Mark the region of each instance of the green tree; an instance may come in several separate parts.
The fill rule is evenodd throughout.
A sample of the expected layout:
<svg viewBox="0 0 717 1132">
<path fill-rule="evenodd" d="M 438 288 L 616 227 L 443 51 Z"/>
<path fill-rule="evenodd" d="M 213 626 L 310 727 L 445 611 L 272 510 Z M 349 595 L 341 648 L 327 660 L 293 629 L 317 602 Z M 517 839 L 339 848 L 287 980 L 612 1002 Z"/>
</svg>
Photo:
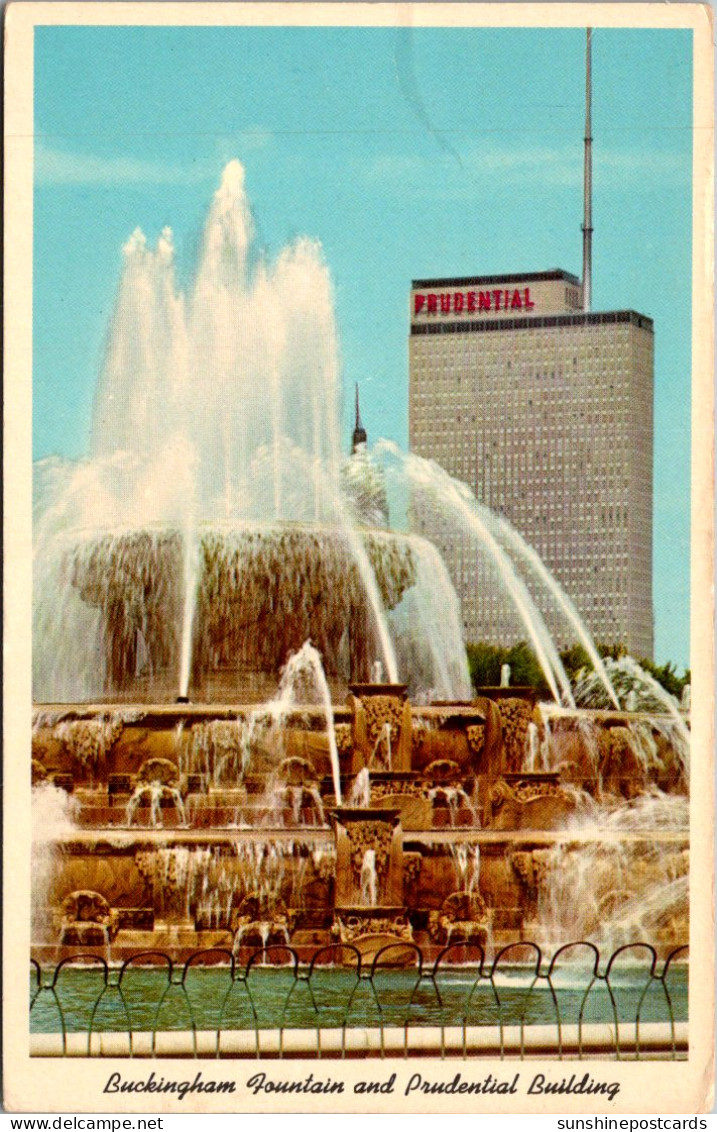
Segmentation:
<svg viewBox="0 0 717 1132">
<path fill-rule="evenodd" d="M 467 653 L 469 672 L 474 688 L 498 686 L 500 682 L 502 664 L 508 664 L 511 669 L 511 684 L 535 687 L 540 695 L 549 695 L 549 689 L 541 668 L 533 651 L 526 642 L 523 641 L 509 648 L 484 642 L 467 644 Z"/>
<path fill-rule="evenodd" d="M 691 682 L 691 671 L 687 668 L 683 676 L 679 677 L 672 662 L 668 662 L 660 667 L 645 657 L 638 662 L 642 668 L 661 684 L 664 689 L 679 700 L 686 684 Z"/>
<path fill-rule="evenodd" d="M 476 688 L 499 685 L 501 665 L 505 662 L 506 649 L 486 642 L 469 643 L 466 648 L 469 672 L 472 684 Z"/>
<path fill-rule="evenodd" d="M 485 642 L 470 643 L 466 647 L 469 671 L 474 688 L 497 686 L 500 682 L 502 664 L 509 664 L 511 669 L 511 684 L 535 687 L 541 696 L 548 696 L 550 691 L 533 649 L 524 640 L 509 648 Z M 658 665 L 646 658 L 641 658 L 638 662 L 645 672 L 651 675 L 669 693 L 680 700 L 684 688 L 691 678 L 689 668 L 682 676 L 678 676 L 673 662 Z M 571 682 L 575 681 L 581 669 L 592 670 L 593 666 L 588 653 L 582 644 L 577 643 L 560 651 L 560 658 L 567 675 Z M 623 643 L 600 643 L 595 646 L 601 658 L 616 661 L 628 655 Z"/>
<path fill-rule="evenodd" d="M 593 666 L 588 653 L 582 644 L 576 644 L 567 649 L 563 649 L 559 654 L 562 663 L 569 679 L 573 682 L 582 669 L 590 670 Z"/>
<path fill-rule="evenodd" d="M 541 696 L 550 696 L 550 691 L 542 669 L 533 651 L 527 643 L 523 641 L 511 647 L 508 651 L 506 661 L 511 667 L 511 684 L 534 687 Z"/>
</svg>

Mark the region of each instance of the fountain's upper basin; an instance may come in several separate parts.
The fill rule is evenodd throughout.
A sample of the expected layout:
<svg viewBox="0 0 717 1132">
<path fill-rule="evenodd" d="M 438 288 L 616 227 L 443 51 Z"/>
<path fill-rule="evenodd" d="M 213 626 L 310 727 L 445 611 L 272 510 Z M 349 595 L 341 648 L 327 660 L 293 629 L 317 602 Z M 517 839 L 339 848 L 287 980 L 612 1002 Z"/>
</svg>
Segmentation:
<svg viewBox="0 0 717 1132">
<path fill-rule="evenodd" d="M 190 699 L 215 702 L 264 700 L 290 657 L 309 639 L 321 655 L 325 675 L 340 695 L 351 681 L 367 681 L 377 657 L 386 661 L 387 632 L 414 689 L 435 685 L 437 671 L 464 695 L 466 666 L 458 621 L 450 642 L 445 633 L 439 647 L 427 626 L 447 613 L 435 603 L 453 590 L 432 544 L 418 536 L 367 528 L 257 521 L 228 524 L 202 524 L 192 532 L 168 524 L 64 537 L 52 602 L 64 611 L 63 660 L 51 654 L 45 631 L 37 646 L 36 682 L 43 698 L 52 698 L 52 686 L 62 687 L 60 663 L 84 678 L 87 697 L 124 702 L 171 701 L 186 690 Z M 410 617 L 402 604 L 409 594 L 416 605 Z M 87 665 L 87 655 L 100 655 L 100 664 Z M 79 655 L 67 658 L 67 646 Z M 73 636 L 72 617 L 78 622 Z"/>
</svg>

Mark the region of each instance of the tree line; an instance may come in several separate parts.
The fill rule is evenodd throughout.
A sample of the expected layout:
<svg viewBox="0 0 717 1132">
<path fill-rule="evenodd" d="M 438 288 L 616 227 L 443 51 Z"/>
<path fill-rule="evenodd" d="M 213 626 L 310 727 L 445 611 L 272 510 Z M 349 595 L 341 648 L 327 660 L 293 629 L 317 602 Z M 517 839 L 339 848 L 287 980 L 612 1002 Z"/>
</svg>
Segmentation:
<svg viewBox="0 0 717 1132">
<path fill-rule="evenodd" d="M 535 687 L 539 695 L 550 696 L 550 691 L 541 667 L 533 650 L 525 641 L 509 647 L 494 645 L 487 642 L 470 643 L 466 646 L 470 676 L 475 689 L 500 685 L 501 665 L 508 664 L 511 670 L 511 684 Z M 657 680 L 668 693 L 680 699 L 685 685 L 690 683 L 690 670 L 686 669 L 682 676 L 678 675 L 674 664 L 670 661 L 660 666 L 647 658 L 639 658 L 637 662 L 643 670 Z M 568 677 L 573 683 L 581 669 L 592 670 L 593 666 L 586 649 L 578 643 L 560 651 L 559 655 Z M 628 654 L 624 645 L 596 643 L 596 650 L 603 659 L 618 660 Z"/>
</svg>

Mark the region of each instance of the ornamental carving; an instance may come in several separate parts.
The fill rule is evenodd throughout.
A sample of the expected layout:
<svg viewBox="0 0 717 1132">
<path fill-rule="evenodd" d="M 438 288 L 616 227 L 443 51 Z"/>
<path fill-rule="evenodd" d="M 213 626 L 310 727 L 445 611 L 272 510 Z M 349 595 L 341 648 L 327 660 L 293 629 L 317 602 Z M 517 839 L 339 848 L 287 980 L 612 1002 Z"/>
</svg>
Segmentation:
<svg viewBox="0 0 717 1132">
<path fill-rule="evenodd" d="M 137 774 L 137 784 L 154 784 L 158 783 L 163 785 L 172 786 L 177 783 L 179 776 L 178 768 L 172 761 L 164 758 L 153 757 L 144 761 Z"/>
<path fill-rule="evenodd" d="M 563 791 L 559 784 L 551 780 L 545 781 L 526 779 L 513 783 L 500 779 L 493 786 L 490 793 L 490 802 L 493 809 L 497 809 L 507 801 L 512 801 L 524 804 L 542 797 L 562 795 Z"/>
<path fill-rule="evenodd" d="M 430 939 L 438 945 L 461 942 L 475 942 L 481 945 L 486 944 L 492 915 L 478 892 L 455 892 L 448 896 L 439 910 L 433 910 L 429 913 L 428 928 Z"/>
<path fill-rule="evenodd" d="M 418 885 L 422 864 L 422 856 L 420 852 L 405 852 L 403 855 L 403 889 L 404 893 L 411 892 L 415 892 Z"/>
<path fill-rule="evenodd" d="M 100 945 L 114 939 L 119 929 L 119 915 L 101 894 L 88 890 L 78 890 L 65 897 L 59 910 L 55 911 L 53 918 L 55 927 L 61 934 L 62 942 L 71 945 Z"/>
<path fill-rule="evenodd" d="M 370 784 L 371 802 L 381 798 L 400 795 L 419 797 L 428 797 L 428 791 L 426 785 L 415 779 L 409 780 L 396 779 L 379 781 L 371 780 Z"/>
<path fill-rule="evenodd" d="M 550 850 L 534 850 L 532 851 L 516 851 L 510 855 L 510 864 L 521 882 L 531 895 L 535 897 L 548 871 Z"/>
<path fill-rule="evenodd" d="M 471 724 L 466 727 L 466 736 L 469 748 L 472 754 L 476 757 L 480 756 L 483 751 L 485 743 L 485 724 Z"/>
<path fill-rule="evenodd" d="M 233 910 L 230 919 L 230 927 L 235 933 L 235 946 L 257 943 L 264 945 L 283 942 L 288 943 L 296 921 L 296 911 L 287 909 L 282 899 L 253 891 L 245 896 L 238 908 Z"/>
<path fill-rule="evenodd" d="M 352 914 L 345 916 L 336 916 L 332 929 L 332 935 L 339 938 L 342 943 L 348 943 L 368 935 L 386 935 L 395 937 L 403 942 L 412 942 L 413 938 L 412 928 L 404 911 L 393 916 L 380 916 L 363 917 L 358 914 Z"/>
<path fill-rule="evenodd" d="M 337 723 L 334 727 L 335 739 L 338 752 L 340 756 L 347 756 L 351 754 L 352 748 L 352 728 L 350 723 Z"/>
<path fill-rule="evenodd" d="M 385 876 L 388 870 L 391 845 L 393 838 L 393 826 L 386 821 L 364 821 L 354 822 L 347 828 L 351 849 L 351 864 L 353 875 L 359 884 L 366 852 L 370 850 L 375 851 L 375 863 L 376 873 L 379 878 Z"/>
<path fill-rule="evenodd" d="M 533 710 L 529 702 L 516 697 L 506 697 L 495 701 L 501 717 L 504 757 L 504 766 L 511 771 L 520 771 L 522 766 L 525 752 L 528 727 L 533 715 Z"/>
<path fill-rule="evenodd" d="M 361 702 L 366 717 L 366 732 L 369 743 L 372 747 L 385 736 L 386 725 L 390 725 L 390 740 L 392 745 L 396 744 L 398 740 L 403 713 L 403 701 L 395 696 L 385 696 L 377 695 L 364 697 Z"/>
<path fill-rule="evenodd" d="M 105 718 L 101 717 L 89 720 L 66 721 L 57 725 L 56 735 L 67 752 L 84 767 L 94 767 L 100 758 L 106 755 L 122 733 L 123 725 L 122 719 L 115 715 Z"/>
<path fill-rule="evenodd" d="M 452 784 L 458 781 L 461 777 L 463 773 L 460 766 L 455 761 L 448 759 L 436 759 L 429 764 L 425 769 L 423 773 L 427 782 L 437 785 L 448 784 Z"/>
</svg>

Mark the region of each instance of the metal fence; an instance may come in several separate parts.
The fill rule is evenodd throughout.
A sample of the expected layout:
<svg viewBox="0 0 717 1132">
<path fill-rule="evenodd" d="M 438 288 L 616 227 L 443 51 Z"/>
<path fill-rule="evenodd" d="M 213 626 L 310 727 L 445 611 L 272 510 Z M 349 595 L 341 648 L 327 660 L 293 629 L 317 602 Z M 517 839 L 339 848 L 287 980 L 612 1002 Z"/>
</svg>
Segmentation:
<svg viewBox="0 0 717 1132">
<path fill-rule="evenodd" d="M 429 962 L 416 944 L 389 944 L 367 962 L 352 945 L 323 946 L 307 961 L 286 945 L 258 950 L 242 965 L 230 951 L 216 948 L 195 952 L 181 964 L 159 950 L 138 954 L 116 967 L 94 954 L 77 954 L 48 969 L 32 960 L 30 1004 L 31 1053 L 37 1056 L 331 1057 L 390 1056 L 594 1057 L 680 1059 L 687 1053 L 687 946 L 678 947 L 662 960 L 648 943 L 630 944 L 603 958 L 595 944 L 583 941 L 565 944 L 548 958 L 534 942 L 508 945 L 489 958 L 478 944 L 456 942 Z"/>
</svg>

